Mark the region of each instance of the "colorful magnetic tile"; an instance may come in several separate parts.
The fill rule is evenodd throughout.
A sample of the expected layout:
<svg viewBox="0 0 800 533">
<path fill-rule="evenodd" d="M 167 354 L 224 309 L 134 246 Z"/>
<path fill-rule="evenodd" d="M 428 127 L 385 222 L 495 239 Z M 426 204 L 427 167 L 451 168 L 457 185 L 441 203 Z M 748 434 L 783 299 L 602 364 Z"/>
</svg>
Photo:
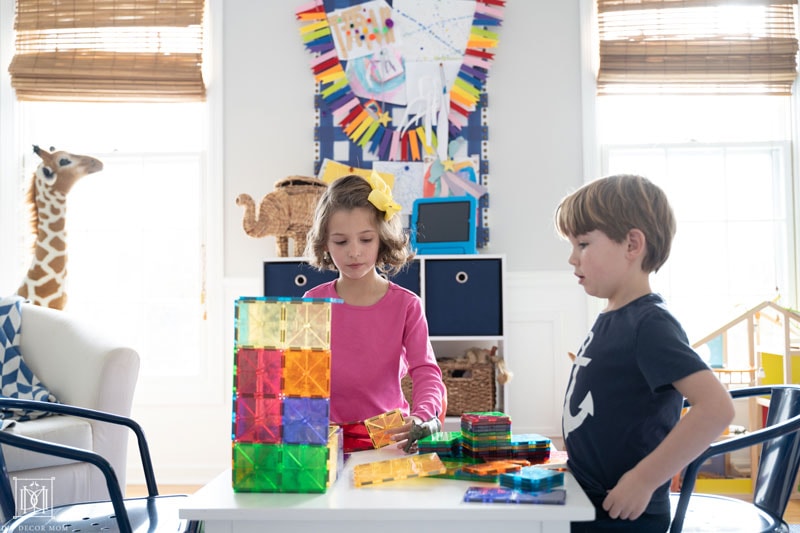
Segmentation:
<svg viewBox="0 0 800 533">
<path fill-rule="evenodd" d="M 386 431 L 393 428 L 400 427 L 405 423 L 402 413 L 398 408 L 391 411 L 374 416 L 365 420 L 364 423 L 374 447 L 380 448 L 392 443 L 391 436 L 386 434 Z"/>
<path fill-rule="evenodd" d="M 283 398 L 283 442 L 291 444 L 308 444 L 327 445 L 329 426 L 329 400 L 316 398 L 287 398 Z"/>
<path fill-rule="evenodd" d="M 316 350 L 285 350 L 284 355 L 284 372 L 283 393 L 287 396 L 318 398 L 330 398 L 330 366 L 331 358 L 330 351 Z"/>
<path fill-rule="evenodd" d="M 544 468 L 533 466 L 523 467 L 519 472 L 505 474 L 501 474 L 499 478 L 500 485 L 506 487 L 514 489 L 534 492 L 537 491 L 548 490 L 563 485 L 564 479 L 564 473 Z"/>
<path fill-rule="evenodd" d="M 443 474 L 448 471 L 436 453 L 421 455 L 414 455 L 406 457 L 356 465 L 353 471 L 353 479 L 356 487 L 409 478 L 430 476 L 438 474 Z"/>
<path fill-rule="evenodd" d="M 281 484 L 280 467 L 282 460 L 282 447 L 278 445 L 243 443 L 233 443 L 232 478 L 232 486 L 234 491 L 253 492 L 278 492 Z"/>
<path fill-rule="evenodd" d="M 281 492 L 324 492 L 328 482 L 328 458 L 329 450 L 327 446 L 293 445 L 284 445 L 282 467 Z"/>
<path fill-rule="evenodd" d="M 538 434 L 514 434 L 512 433 L 510 441 L 512 446 L 517 446 L 538 447 L 545 447 L 549 448 L 551 444 L 551 439 Z"/>
<path fill-rule="evenodd" d="M 454 479 L 464 481 L 474 481 L 481 482 L 496 483 L 498 479 L 498 475 L 480 475 L 470 473 L 464 470 L 465 466 L 471 465 L 482 460 L 465 457 L 463 458 L 441 458 L 441 459 L 447 470 L 444 474 L 438 474 L 432 477 Z"/>
<path fill-rule="evenodd" d="M 283 334 L 282 321 L 283 303 L 273 301 L 269 302 L 257 299 L 249 299 L 241 298 L 235 302 L 235 340 L 237 345 L 241 347 L 283 348 L 282 332 Z"/>
<path fill-rule="evenodd" d="M 438 432 L 417 441 L 419 453 L 429 453 L 434 452 L 438 453 L 440 457 L 459 457 L 462 455 L 461 440 L 461 432 L 451 431 L 453 432 Z"/>
<path fill-rule="evenodd" d="M 469 487 L 465 493 L 464 498 L 464 502 L 499 503 L 530 504 L 550 504 L 563 505 L 566 500 L 566 489 L 555 489 L 551 491 L 527 492 L 515 491 L 515 490 L 502 487 Z"/>
<path fill-rule="evenodd" d="M 311 301 L 290 301 L 285 307 L 285 322 L 286 326 L 285 339 L 285 347 L 330 350 L 330 331 L 331 301 Z"/>
<path fill-rule="evenodd" d="M 462 422 L 466 421 L 472 424 L 479 423 L 487 423 L 491 424 L 506 423 L 510 423 L 511 421 L 510 417 L 504 413 L 495 411 L 488 412 L 474 412 L 462 413 L 461 418 Z"/>
<path fill-rule="evenodd" d="M 283 352 L 279 350 L 274 350 L 246 348 L 239 348 L 235 354 L 235 373 L 234 392 L 239 394 L 246 395 L 278 396 L 282 389 Z"/>
<path fill-rule="evenodd" d="M 488 461 L 488 462 L 464 466 L 463 469 L 466 472 L 478 475 L 498 475 L 503 473 L 516 472 L 522 469 L 522 465 L 507 461 L 497 460 L 495 461 Z"/>
<path fill-rule="evenodd" d="M 263 443 L 281 443 L 281 433 L 282 423 L 281 412 L 282 408 L 280 400 L 276 398 L 245 396 L 236 396 L 235 401 L 235 411 L 233 423 L 233 439 L 238 442 Z"/>
<path fill-rule="evenodd" d="M 327 465 L 328 471 L 328 476 L 327 487 L 330 487 L 338 478 L 344 467 L 343 438 L 343 430 L 341 426 L 335 425 L 329 426 L 328 450 L 328 461 Z"/>
</svg>

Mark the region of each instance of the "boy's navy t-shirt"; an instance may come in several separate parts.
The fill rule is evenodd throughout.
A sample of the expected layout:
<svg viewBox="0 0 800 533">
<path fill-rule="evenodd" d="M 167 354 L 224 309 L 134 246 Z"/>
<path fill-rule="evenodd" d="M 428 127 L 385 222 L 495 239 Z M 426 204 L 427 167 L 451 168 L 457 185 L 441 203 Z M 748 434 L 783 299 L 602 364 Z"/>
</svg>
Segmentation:
<svg viewBox="0 0 800 533">
<path fill-rule="evenodd" d="M 570 470 L 598 509 L 598 518 L 603 517 L 602 501 L 622 475 L 655 449 L 679 420 L 683 398 L 670 384 L 691 374 L 709 368 L 692 348 L 682 327 L 666 308 L 660 295 L 648 294 L 616 310 L 600 314 L 576 356 L 565 398 L 562 426 Z M 649 514 L 669 512 L 669 481 L 656 490 L 646 510 Z"/>
</svg>

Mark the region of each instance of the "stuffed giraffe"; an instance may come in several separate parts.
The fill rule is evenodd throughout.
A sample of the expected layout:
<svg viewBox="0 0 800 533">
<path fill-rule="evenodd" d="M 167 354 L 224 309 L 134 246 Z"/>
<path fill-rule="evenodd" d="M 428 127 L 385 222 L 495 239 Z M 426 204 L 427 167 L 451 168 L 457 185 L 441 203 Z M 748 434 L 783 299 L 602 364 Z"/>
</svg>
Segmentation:
<svg viewBox="0 0 800 533">
<path fill-rule="evenodd" d="M 16 293 L 28 299 L 34 304 L 61 310 L 66 304 L 65 284 L 67 259 L 65 222 L 66 206 L 66 196 L 74 184 L 81 178 L 89 174 L 102 170 L 104 163 L 92 157 L 72 154 L 62 151 L 56 151 L 51 147 L 51 153 L 34 145 L 33 150 L 42 160 L 32 177 L 26 200 L 31 210 L 31 228 L 36 236 L 33 258 L 24 280 Z"/>
</svg>

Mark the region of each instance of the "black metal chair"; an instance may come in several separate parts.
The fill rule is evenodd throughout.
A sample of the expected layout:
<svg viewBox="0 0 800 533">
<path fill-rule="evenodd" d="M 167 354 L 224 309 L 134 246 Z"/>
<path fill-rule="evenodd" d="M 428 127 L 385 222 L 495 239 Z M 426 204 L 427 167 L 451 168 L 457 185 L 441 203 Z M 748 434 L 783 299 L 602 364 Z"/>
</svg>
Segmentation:
<svg viewBox="0 0 800 533">
<path fill-rule="evenodd" d="M 792 492 L 800 463 L 800 385 L 775 385 L 735 389 L 730 392 L 733 398 L 769 396 L 769 405 L 766 423 L 764 428 L 716 442 L 686 467 L 680 493 L 671 493 L 673 516 L 670 532 L 675 533 L 700 531 L 755 532 L 789 532 L 789 528 L 782 518 Z M 693 493 L 700 467 L 708 458 L 756 445 L 762 445 L 754 487 L 752 502 L 717 495 Z"/>
<path fill-rule="evenodd" d="M 5 522 L 2 528 L 3 533 L 30 531 L 58 531 L 64 533 L 77 532 L 88 533 L 97 532 L 108 533 L 117 531 L 121 533 L 167 531 L 171 533 L 194 533 L 198 523 L 179 519 L 178 508 L 185 495 L 159 496 L 148 446 L 143 431 L 137 422 L 129 418 L 104 412 L 67 405 L 0 397 L 0 409 L 29 409 L 73 416 L 127 426 L 136 436 L 144 473 L 148 496 L 142 498 L 124 499 L 116 474 L 108 461 L 96 453 L 73 447 L 54 444 L 0 430 L 0 443 L 6 445 L 92 464 L 101 470 L 105 478 L 110 497 L 109 501 L 80 503 L 47 508 L 44 493 L 32 495 L 35 505 L 21 505 L 19 498 L 24 492 L 14 493 L 0 447 L 0 508 Z M 23 507 L 31 507 L 30 512 L 17 513 Z"/>
</svg>

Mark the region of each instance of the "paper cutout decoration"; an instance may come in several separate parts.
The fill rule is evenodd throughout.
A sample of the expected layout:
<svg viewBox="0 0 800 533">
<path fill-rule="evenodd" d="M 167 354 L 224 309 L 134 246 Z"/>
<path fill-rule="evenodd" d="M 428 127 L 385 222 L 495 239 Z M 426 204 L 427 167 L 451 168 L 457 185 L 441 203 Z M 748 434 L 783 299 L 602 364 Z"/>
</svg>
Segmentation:
<svg viewBox="0 0 800 533">
<path fill-rule="evenodd" d="M 381 123 L 381 112 L 370 111 L 358 98 L 351 87 L 340 60 L 371 54 L 379 49 L 378 44 L 394 44 L 393 29 L 395 23 L 392 10 L 386 11 L 381 2 L 368 2 L 327 14 L 322 0 L 314 0 L 296 10 L 296 18 L 305 24 L 300 29 L 303 42 L 309 52 L 313 53 L 311 68 L 316 81 L 320 83 L 320 96 L 332 113 L 337 124 L 342 128 L 353 143 L 366 148 L 380 160 L 420 160 L 423 153 L 430 153 L 437 145 L 436 137 L 432 138 L 430 144 L 424 144 L 427 136 L 422 127 L 410 128 L 401 133 L 398 128 Z M 470 31 L 459 72 L 449 91 L 448 134 L 455 138 L 467 123 L 468 116 L 477 106 L 495 54 L 486 50 L 497 47 L 498 33 L 485 28 L 500 25 L 505 0 L 475 0 Z M 355 33 L 345 35 L 347 26 Z"/>
<path fill-rule="evenodd" d="M 392 17 L 392 9 L 384 0 L 372 0 L 350 7 L 335 10 L 326 15 L 327 20 L 339 58 L 345 60 L 371 55 L 385 46 L 395 44 L 395 38 L 394 23 Z"/>
</svg>

